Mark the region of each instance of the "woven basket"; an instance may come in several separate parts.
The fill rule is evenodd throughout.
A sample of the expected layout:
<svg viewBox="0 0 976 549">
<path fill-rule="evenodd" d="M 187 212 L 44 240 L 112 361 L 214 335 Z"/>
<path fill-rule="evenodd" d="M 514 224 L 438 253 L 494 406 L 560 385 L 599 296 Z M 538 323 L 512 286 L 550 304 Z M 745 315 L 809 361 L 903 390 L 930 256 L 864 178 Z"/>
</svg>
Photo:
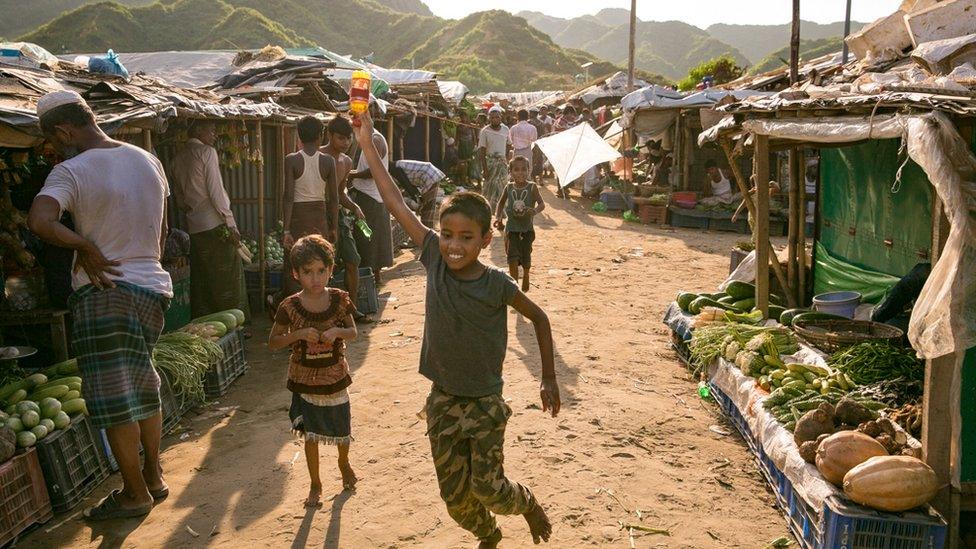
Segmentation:
<svg viewBox="0 0 976 549">
<path fill-rule="evenodd" d="M 819 349 L 829 353 L 861 343 L 869 341 L 886 341 L 892 344 L 899 345 L 903 336 L 903 331 L 896 327 L 880 323 L 868 321 L 830 319 L 832 320 L 816 320 L 800 321 L 792 325 L 797 335 Z"/>
</svg>

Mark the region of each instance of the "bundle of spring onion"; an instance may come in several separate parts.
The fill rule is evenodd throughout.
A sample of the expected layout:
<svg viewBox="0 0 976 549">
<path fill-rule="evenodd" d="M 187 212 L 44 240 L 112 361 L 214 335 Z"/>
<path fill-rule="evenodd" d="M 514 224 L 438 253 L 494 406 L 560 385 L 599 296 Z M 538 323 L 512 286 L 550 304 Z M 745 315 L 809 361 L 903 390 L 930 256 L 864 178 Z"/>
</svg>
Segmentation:
<svg viewBox="0 0 976 549">
<path fill-rule="evenodd" d="M 692 361 L 696 367 L 696 372 L 705 367 L 715 359 L 724 355 L 728 358 L 729 346 L 731 345 L 758 355 L 759 351 L 776 356 L 783 354 L 791 354 L 797 351 L 796 339 L 790 330 L 780 327 L 764 327 L 731 322 L 709 325 L 695 330 L 689 345 Z"/>
<path fill-rule="evenodd" d="M 174 393 L 185 400 L 203 400 L 204 396 L 203 381 L 207 370 L 223 357 L 223 352 L 217 344 L 205 338 L 185 332 L 171 332 L 160 337 L 153 351 L 153 362 L 155 367 L 166 372 L 173 386 Z"/>
</svg>

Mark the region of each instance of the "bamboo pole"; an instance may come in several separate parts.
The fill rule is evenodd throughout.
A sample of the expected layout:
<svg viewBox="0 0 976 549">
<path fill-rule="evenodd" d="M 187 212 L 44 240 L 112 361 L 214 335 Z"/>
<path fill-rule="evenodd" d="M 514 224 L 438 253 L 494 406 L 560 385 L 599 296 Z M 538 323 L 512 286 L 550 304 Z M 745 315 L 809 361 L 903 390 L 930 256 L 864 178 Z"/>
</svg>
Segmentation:
<svg viewBox="0 0 976 549">
<path fill-rule="evenodd" d="M 793 0 L 792 5 L 792 17 L 790 51 L 790 85 L 797 84 L 799 78 L 798 73 L 799 51 L 800 43 L 800 0 Z"/>
<path fill-rule="evenodd" d="M 148 128 L 144 128 L 141 133 L 142 141 L 142 148 L 151 154 L 153 153 L 152 146 L 152 130 Z"/>
<path fill-rule="evenodd" d="M 277 131 L 278 147 L 280 147 L 280 152 L 278 156 L 278 169 L 276 186 L 275 191 L 275 198 L 276 206 L 275 210 L 276 220 L 283 220 L 283 198 L 285 174 L 285 168 L 284 157 L 289 154 L 286 148 L 285 137 L 285 130 L 284 126 L 278 126 Z"/>
<path fill-rule="evenodd" d="M 726 139 L 722 139 L 721 145 L 730 166 L 733 172 L 733 175 L 740 192 L 743 196 L 743 201 L 753 219 L 757 218 L 757 210 L 752 198 L 748 191 L 748 187 L 739 167 L 735 161 L 733 156 L 730 142 Z M 775 251 L 770 242 L 769 247 L 769 252 L 774 259 L 772 262 L 772 268 L 779 284 L 785 288 L 788 287 L 782 267 L 777 259 Z M 791 308 L 797 306 L 790 292 L 787 292 L 787 301 Z"/>
<path fill-rule="evenodd" d="M 425 120 L 425 161 L 430 163 L 430 117 L 426 115 Z M 426 109 L 429 111 L 429 104 Z"/>
<path fill-rule="evenodd" d="M 387 127 L 387 142 L 390 149 L 388 153 L 390 159 L 395 158 L 392 148 L 394 147 L 394 118 L 392 114 L 388 114 Z"/>
<path fill-rule="evenodd" d="M 755 246 L 757 254 L 756 275 L 756 308 L 763 312 L 764 317 L 768 317 L 769 303 L 769 266 L 771 245 L 769 239 L 769 162 L 768 135 L 755 135 L 754 171 L 756 175 L 756 191 L 755 242 Z"/>
<path fill-rule="evenodd" d="M 794 293 L 798 286 L 798 262 L 797 257 L 798 251 L 797 240 L 798 242 L 799 203 L 798 188 L 801 184 L 799 175 L 797 147 L 792 147 L 789 152 L 789 160 L 788 164 L 789 176 L 788 213 L 788 252 L 787 275 L 789 288 L 784 288 L 785 292 Z"/>
<path fill-rule="evenodd" d="M 635 67 L 635 55 L 636 33 L 637 20 L 636 13 L 636 0 L 631 0 L 629 37 L 628 50 L 628 79 L 627 92 L 633 91 Z"/>
<path fill-rule="evenodd" d="M 803 307 L 806 302 L 806 272 L 807 268 L 806 237 L 807 197 L 806 192 L 805 175 L 806 161 L 803 149 L 799 149 L 797 162 L 799 163 L 800 175 L 798 187 L 799 217 L 799 230 L 797 237 L 798 260 L 799 260 L 797 276 L 797 305 Z"/>
<path fill-rule="evenodd" d="M 260 120 L 256 123 L 255 140 L 254 145 L 260 156 L 256 166 L 257 170 L 258 196 L 258 221 L 259 243 L 260 289 L 261 307 L 263 311 L 265 305 L 266 285 L 266 256 L 265 233 L 265 193 L 264 170 L 262 127 Z"/>
</svg>

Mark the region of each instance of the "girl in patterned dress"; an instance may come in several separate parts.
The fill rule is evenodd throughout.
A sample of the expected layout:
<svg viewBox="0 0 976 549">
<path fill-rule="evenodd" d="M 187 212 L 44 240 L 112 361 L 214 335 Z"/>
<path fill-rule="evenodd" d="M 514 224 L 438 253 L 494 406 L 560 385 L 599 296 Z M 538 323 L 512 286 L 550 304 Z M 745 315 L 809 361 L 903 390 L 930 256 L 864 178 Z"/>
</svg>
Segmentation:
<svg viewBox="0 0 976 549">
<path fill-rule="evenodd" d="M 345 352 L 345 342 L 356 338 L 357 330 L 353 317 L 354 307 L 347 293 L 327 286 L 334 268 L 334 253 L 332 245 L 320 235 L 309 235 L 298 240 L 291 249 L 290 256 L 295 278 L 301 283 L 302 290 L 286 299 L 279 305 L 269 340 L 269 349 L 274 350 L 291 347 L 287 387 L 293 393 L 289 415 L 293 431 L 305 441 L 305 451 L 311 482 L 306 506 L 316 507 L 321 505 L 322 485 L 319 474 L 318 442 L 338 446 L 338 462 L 344 489 L 353 490 L 357 480 L 348 459 L 349 445 L 352 440 L 350 403 L 347 388 L 351 383 Z"/>
</svg>

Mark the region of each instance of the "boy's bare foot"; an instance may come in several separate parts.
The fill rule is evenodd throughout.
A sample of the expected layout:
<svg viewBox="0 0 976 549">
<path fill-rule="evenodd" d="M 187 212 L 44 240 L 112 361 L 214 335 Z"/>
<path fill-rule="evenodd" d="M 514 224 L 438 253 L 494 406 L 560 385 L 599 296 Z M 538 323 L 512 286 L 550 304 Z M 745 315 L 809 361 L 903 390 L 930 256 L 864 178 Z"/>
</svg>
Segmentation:
<svg viewBox="0 0 976 549">
<path fill-rule="evenodd" d="M 535 506 L 531 511 L 523 515 L 529 526 L 534 543 L 538 544 L 542 541 L 548 542 L 552 531 L 552 526 L 548 517 L 542 507 L 537 502 Z"/>
<path fill-rule="evenodd" d="M 340 465 L 340 469 L 342 477 L 343 487 L 344 490 L 355 491 L 358 480 L 353 470 L 349 464 Z"/>
<path fill-rule="evenodd" d="M 322 506 L 321 497 L 322 492 L 322 488 L 321 484 L 311 484 L 309 494 L 304 503 L 305 507 L 310 508 L 317 508 Z"/>
</svg>

